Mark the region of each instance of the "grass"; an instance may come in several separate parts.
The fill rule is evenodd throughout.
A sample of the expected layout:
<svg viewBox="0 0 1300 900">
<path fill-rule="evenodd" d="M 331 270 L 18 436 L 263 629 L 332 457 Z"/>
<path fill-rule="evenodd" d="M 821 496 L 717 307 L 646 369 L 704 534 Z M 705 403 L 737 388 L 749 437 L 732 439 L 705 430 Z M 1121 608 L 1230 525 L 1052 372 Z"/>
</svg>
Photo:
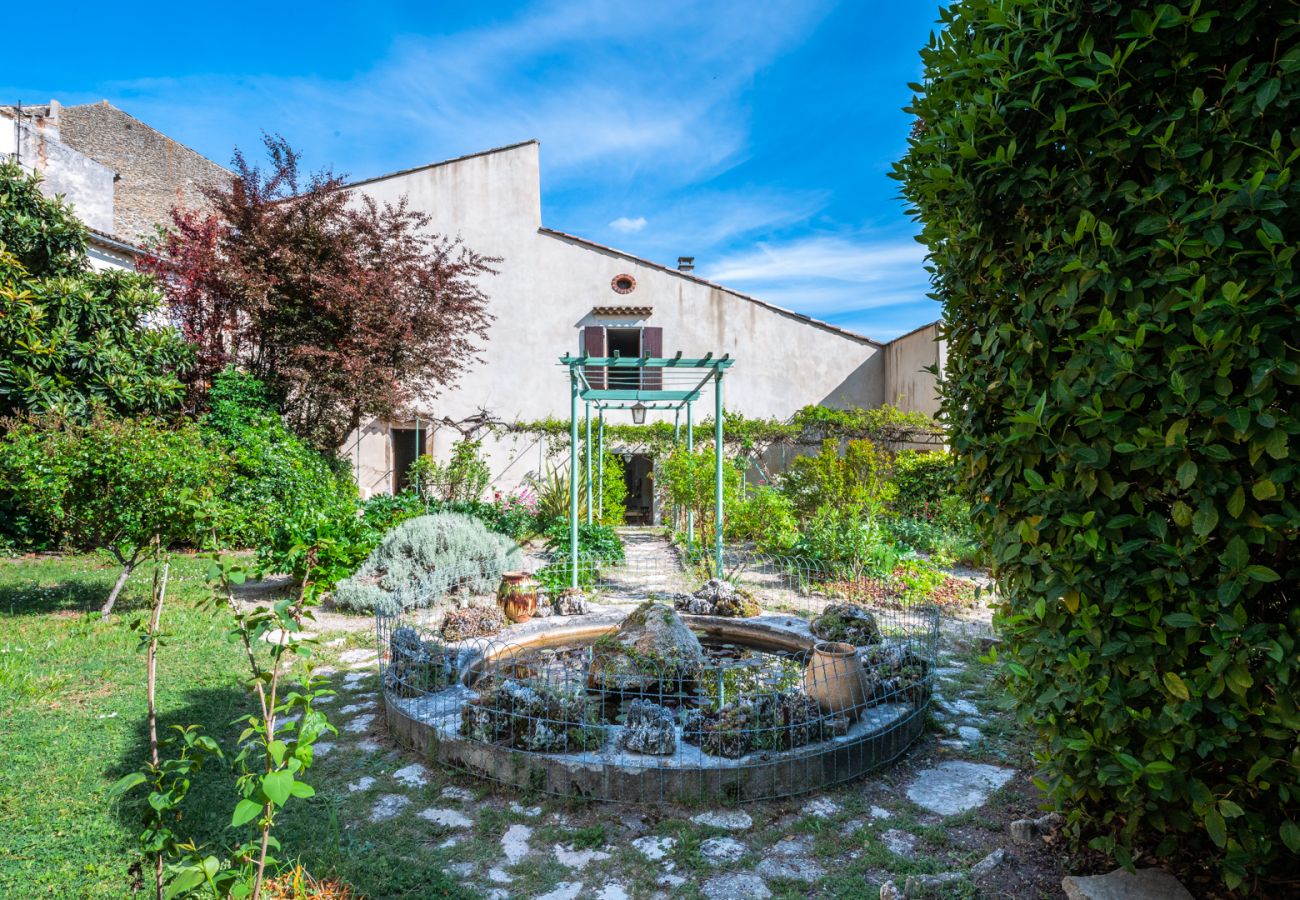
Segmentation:
<svg viewBox="0 0 1300 900">
<path fill-rule="evenodd" d="M 144 659 L 129 623 L 147 607 L 150 571 L 135 574 L 110 621 L 89 614 L 107 593 L 117 571 L 108 558 L 91 555 L 0 561 L 0 808 L 0 897 L 117 897 L 130 895 L 137 883 L 134 844 L 139 812 L 132 802 L 115 803 L 107 790 L 121 775 L 139 768 L 146 754 Z M 365 795 L 351 796 L 343 786 L 365 773 L 364 765 L 325 756 L 312 769 L 307 780 L 318 788 L 317 797 L 289 804 L 278 831 L 285 861 L 299 860 L 316 878 L 338 877 L 370 896 L 471 896 L 443 872 L 457 850 L 425 847 L 430 831 L 411 822 L 370 826 L 364 813 Z M 174 557 L 158 665 L 160 725 L 198 723 L 232 756 L 238 729 L 232 722 L 251 710 L 239 648 L 227 636 L 231 624 L 227 615 L 198 608 L 207 593 L 202 559 Z M 194 783 L 181 830 L 218 854 L 243 836 L 227 826 L 235 801 L 234 774 L 219 764 Z"/>
</svg>

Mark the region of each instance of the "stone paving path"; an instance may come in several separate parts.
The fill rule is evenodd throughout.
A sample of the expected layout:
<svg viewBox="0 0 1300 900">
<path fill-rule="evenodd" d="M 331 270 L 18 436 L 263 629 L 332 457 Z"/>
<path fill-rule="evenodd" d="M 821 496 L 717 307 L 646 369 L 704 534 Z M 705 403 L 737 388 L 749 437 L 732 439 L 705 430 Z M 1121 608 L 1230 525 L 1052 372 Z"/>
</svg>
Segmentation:
<svg viewBox="0 0 1300 900">
<path fill-rule="evenodd" d="M 492 788 L 470 777 L 440 769 L 394 747 L 383 732 L 375 650 L 363 647 L 336 652 L 331 664 L 337 703 L 324 707 L 340 732 L 322 743 L 317 789 L 332 794 L 349 844 L 377 847 L 413 834 L 431 860 L 473 893 L 490 898 L 708 898 L 712 900 L 781 896 L 907 897 L 938 889 L 938 896 L 979 896 L 978 886 L 1015 868 L 1015 854 L 1008 850 L 1007 820 L 1033 811 L 1033 801 L 1021 799 L 1029 778 L 1011 763 L 1019 751 L 1004 738 L 1010 717 L 990 679 L 991 669 L 975 662 L 976 646 L 988 640 L 987 623 L 971 615 L 954 628 L 939 669 L 933 715 L 938 733 L 919 742 L 899 763 L 865 779 L 808 796 L 735 807 L 683 809 L 594 804 L 584 806 Z M 631 530 L 624 538 L 637 564 L 664 566 L 673 552 L 666 540 L 650 532 Z M 1052 885 L 1024 896 L 1060 897 L 1058 873 Z"/>
<path fill-rule="evenodd" d="M 623 600 L 634 601 L 643 599 L 650 593 L 669 593 L 688 592 L 699 586 L 690 583 L 676 550 L 660 529 L 624 527 L 617 529 L 624 545 L 625 561 L 621 565 L 603 570 L 598 587 L 604 599 L 616 602 Z"/>
</svg>

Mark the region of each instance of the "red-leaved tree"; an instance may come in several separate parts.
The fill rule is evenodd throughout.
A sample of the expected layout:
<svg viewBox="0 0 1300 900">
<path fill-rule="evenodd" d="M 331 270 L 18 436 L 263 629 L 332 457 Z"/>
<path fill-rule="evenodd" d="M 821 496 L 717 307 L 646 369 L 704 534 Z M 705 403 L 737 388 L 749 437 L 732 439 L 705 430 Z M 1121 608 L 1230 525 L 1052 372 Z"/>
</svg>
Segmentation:
<svg viewBox="0 0 1300 900">
<path fill-rule="evenodd" d="M 157 274 L 179 325 L 196 350 L 196 365 L 189 375 L 192 402 L 199 406 L 211 377 L 232 362 L 264 382 L 279 405 L 289 428 L 322 450 L 333 451 L 366 416 L 390 416 L 417 397 L 429 397 L 456 380 L 487 337 L 487 300 L 479 283 L 499 260 L 478 255 L 458 240 L 430 233 L 428 216 L 401 203 L 381 205 L 346 189 L 342 178 L 328 171 L 300 177 L 299 156 L 282 137 L 267 136 L 268 169 L 249 164 L 238 150 L 234 157 L 235 176 L 228 185 L 206 190 L 211 214 L 179 209 L 140 268 Z"/>
</svg>

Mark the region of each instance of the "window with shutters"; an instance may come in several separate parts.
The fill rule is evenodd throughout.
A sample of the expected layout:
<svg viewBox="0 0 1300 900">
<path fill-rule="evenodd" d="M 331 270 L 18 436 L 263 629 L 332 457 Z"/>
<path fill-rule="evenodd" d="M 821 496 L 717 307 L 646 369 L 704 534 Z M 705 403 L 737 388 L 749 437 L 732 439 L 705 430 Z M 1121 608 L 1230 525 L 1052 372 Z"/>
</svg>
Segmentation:
<svg viewBox="0 0 1300 900">
<path fill-rule="evenodd" d="M 582 329 L 582 351 L 587 356 L 634 358 L 644 356 L 663 357 L 662 327 L 621 327 L 587 326 Z M 606 367 L 590 366 L 585 369 L 587 381 L 594 388 L 658 390 L 662 388 L 662 371 L 658 369 L 612 369 L 606 372 Z"/>
</svg>

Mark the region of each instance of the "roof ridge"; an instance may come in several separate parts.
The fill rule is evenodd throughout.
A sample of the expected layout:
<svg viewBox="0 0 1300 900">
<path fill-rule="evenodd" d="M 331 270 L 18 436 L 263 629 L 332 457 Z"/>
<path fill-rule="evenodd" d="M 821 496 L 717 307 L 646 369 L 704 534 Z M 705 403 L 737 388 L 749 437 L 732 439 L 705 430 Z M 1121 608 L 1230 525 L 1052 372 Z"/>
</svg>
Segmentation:
<svg viewBox="0 0 1300 900">
<path fill-rule="evenodd" d="M 532 144 L 541 144 L 538 139 L 534 138 L 510 144 L 466 154 L 455 157 L 390 172 L 341 185 L 343 189 L 354 187 L 405 175 L 428 169 L 444 166 L 478 157 L 512 150 Z"/>
<path fill-rule="evenodd" d="M 726 286 L 636 255 L 592 240 L 544 226 L 538 229 L 544 233 L 590 246 L 614 254 L 702 285 L 718 289 L 782 315 L 790 317 L 819 328 L 883 348 L 886 344 L 867 336 L 777 305 Z"/>
</svg>

